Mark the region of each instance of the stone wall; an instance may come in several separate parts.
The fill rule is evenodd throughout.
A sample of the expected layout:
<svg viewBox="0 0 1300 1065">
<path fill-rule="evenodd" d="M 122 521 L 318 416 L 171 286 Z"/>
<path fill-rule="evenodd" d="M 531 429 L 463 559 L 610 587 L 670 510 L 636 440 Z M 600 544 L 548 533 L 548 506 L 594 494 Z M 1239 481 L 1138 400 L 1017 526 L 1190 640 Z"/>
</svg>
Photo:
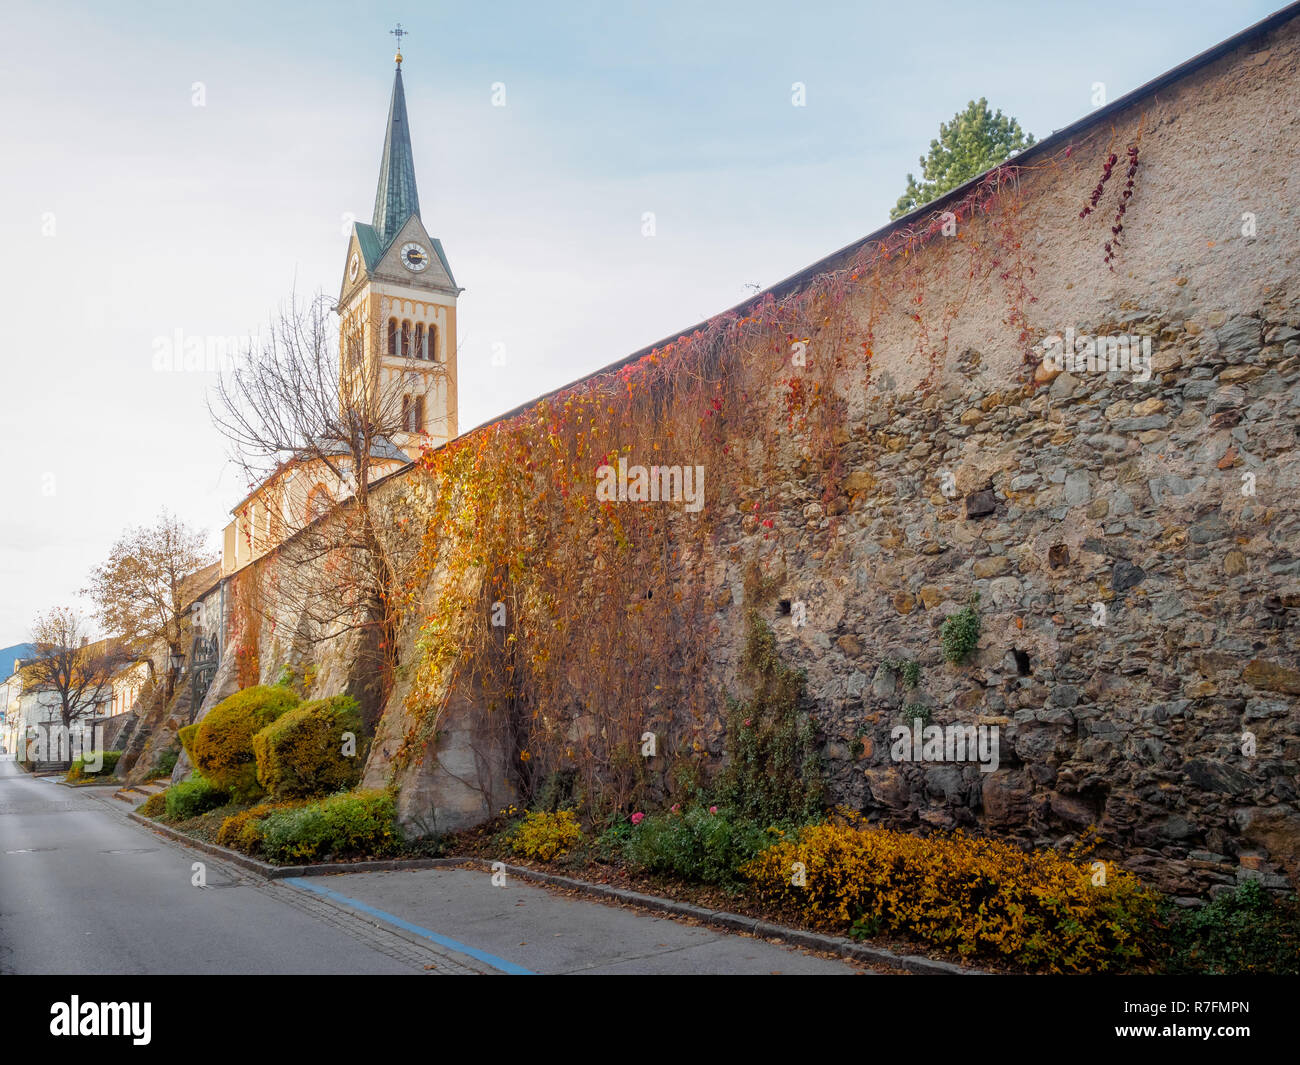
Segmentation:
<svg viewBox="0 0 1300 1065">
<path fill-rule="evenodd" d="M 1300 609 L 1300 237 L 1294 215 L 1294 175 L 1300 171 L 1300 33 L 1294 20 L 1060 141 L 1033 150 L 986 184 L 949 201 L 914 242 L 864 245 L 826 267 L 841 273 L 851 329 L 823 329 L 814 303 L 804 313 L 807 365 L 741 362 L 749 410 L 734 430 L 734 467 L 708 471 L 715 535 L 707 544 L 715 629 L 707 676 L 720 695 L 733 690 L 744 625 L 746 572 L 755 565 L 774 585 L 764 609 L 786 660 L 807 669 L 810 711 L 827 760 L 832 800 L 895 827 L 984 831 L 1038 845 L 1064 845 L 1095 825 L 1108 856 L 1179 897 L 1200 897 L 1250 877 L 1274 887 L 1300 882 L 1300 656 L 1295 635 Z M 400 675 L 371 753 L 367 784 L 398 783 L 406 822 L 454 829 L 491 815 L 506 797 L 510 755 L 485 737 L 474 692 L 454 693 L 436 750 L 392 776 L 394 751 L 410 722 Z M 891 731 L 921 707 L 932 722 L 999 729 L 999 766 L 894 760 Z M 1067 332 L 1150 341 L 1152 373 L 1061 371 L 1040 363 L 1045 338 Z M 339 690 L 349 671 L 349 643 L 294 643 L 295 621 L 284 618 L 279 637 L 261 634 L 263 681 L 294 655 L 319 659 L 314 695 Z M 980 642 L 972 660 L 952 665 L 941 655 L 941 624 L 979 592 Z M 825 386 L 820 440 L 790 429 L 790 380 L 802 374 Z M 1104 261 L 1129 145 L 1137 145 L 1139 163 L 1115 261 Z M 426 475 L 417 468 L 384 484 L 385 505 L 404 508 Z M 1111 152 L 1120 158 L 1096 213 L 1079 218 Z M 720 713 L 707 724 L 704 747 L 716 759 L 725 743 Z M 743 507 L 758 492 L 772 504 L 767 525 Z M 412 657 L 420 609 L 402 630 L 402 656 Z M 915 691 L 888 662 L 906 660 L 920 667 Z"/>
</svg>

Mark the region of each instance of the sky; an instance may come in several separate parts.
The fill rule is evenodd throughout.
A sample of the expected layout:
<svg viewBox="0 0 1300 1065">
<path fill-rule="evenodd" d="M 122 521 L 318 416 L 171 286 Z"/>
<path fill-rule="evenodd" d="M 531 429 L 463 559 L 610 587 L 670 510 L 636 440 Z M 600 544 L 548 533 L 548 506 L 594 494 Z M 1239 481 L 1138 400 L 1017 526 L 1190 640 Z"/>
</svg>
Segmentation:
<svg viewBox="0 0 1300 1065">
<path fill-rule="evenodd" d="M 90 609 L 78 593 L 121 533 L 168 510 L 209 534 L 213 549 L 245 487 L 207 413 L 215 372 L 157 370 L 160 342 L 191 337 L 254 337 L 291 293 L 339 295 L 350 220 L 370 221 L 393 74 L 394 24 L 403 24 L 403 71 L 423 223 L 442 242 L 459 286 L 459 406 L 462 431 L 715 314 L 881 226 L 941 123 L 981 95 L 1040 139 L 1088 113 L 1099 81 L 1110 101 L 1271 13 L 1281 0 L 970 3 L 729 2 L 412 4 L 224 2 L 220 4 L 6 0 L 0 59 L 0 303 L 10 333 L 0 352 L 0 436 L 7 490 L 0 497 L 0 646 L 27 639 L 35 614 L 60 604 Z"/>
</svg>

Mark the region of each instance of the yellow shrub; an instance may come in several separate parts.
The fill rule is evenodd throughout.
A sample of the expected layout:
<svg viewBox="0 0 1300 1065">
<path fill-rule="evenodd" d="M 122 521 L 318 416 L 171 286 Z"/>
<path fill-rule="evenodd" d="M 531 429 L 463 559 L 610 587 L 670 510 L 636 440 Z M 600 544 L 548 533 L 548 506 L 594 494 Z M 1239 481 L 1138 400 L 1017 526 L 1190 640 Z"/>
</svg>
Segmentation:
<svg viewBox="0 0 1300 1065">
<path fill-rule="evenodd" d="M 196 763 L 193 741 L 199 730 L 199 723 L 196 723 L 184 726 L 178 730 L 178 737 L 181 743 L 183 749 L 188 756 L 192 766 Z"/>
<path fill-rule="evenodd" d="M 203 718 L 191 740 L 195 765 L 201 774 L 214 784 L 229 791 L 237 801 L 252 801 L 262 796 L 263 790 L 258 782 L 252 739 L 257 732 L 297 705 L 298 699 L 288 688 L 257 686 L 236 693 L 219 703 Z"/>
<path fill-rule="evenodd" d="M 812 924 L 842 933 L 852 925 L 861 933 L 890 932 L 906 934 L 966 956 L 998 956 L 1052 972 L 1090 972 L 1129 967 L 1151 958 L 1153 946 L 1149 939 L 1158 897 L 1127 873 L 1107 864 L 1105 886 L 1094 886 L 1091 869 L 1049 852 L 1024 852 L 1004 842 L 953 835 L 922 838 L 898 832 L 825 824 L 808 827 L 765 850 L 742 869 L 762 898 L 795 908 Z M 799 886 L 795 863 L 802 863 L 804 884 Z"/>
<path fill-rule="evenodd" d="M 362 732 L 362 721 L 356 701 L 345 695 L 301 703 L 252 736 L 258 782 L 267 792 L 282 798 L 301 798 L 326 795 L 352 788 L 359 782 L 367 751 Z M 351 745 L 344 745 L 344 735 L 352 735 Z"/>
<path fill-rule="evenodd" d="M 134 811 L 144 817 L 157 819 L 166 814 L 166 795 L 165 790 L 150 796 Z"/>
<path fill-rule="evenodd" d="M 216 835 L 216 843 L 221 846 L 228 847 L 250 855 L 256 855 L 261 851 L 262 835 L 258 822 L 274 812 L 292 808 L 301 804 L 288 802 L 261 803 L 232 816 L 223 821 Z"/>
<path fill-rule="evenodd" d="M 581 829 L 573 813 L 566 809 L 554 813 L 538 812 L 527 814 L 510 836 L 510 847 L 514 853 L 530 858 L 547 861 L 566 853 L 583 840 Z"/>
</svg>

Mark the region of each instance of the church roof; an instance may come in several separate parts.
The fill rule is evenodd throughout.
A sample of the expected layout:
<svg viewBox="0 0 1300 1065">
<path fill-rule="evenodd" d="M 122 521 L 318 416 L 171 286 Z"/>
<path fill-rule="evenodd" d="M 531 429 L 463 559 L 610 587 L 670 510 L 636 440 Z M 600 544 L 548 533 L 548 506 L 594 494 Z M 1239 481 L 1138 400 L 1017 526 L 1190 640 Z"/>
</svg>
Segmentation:
<svg viewBox="0 0 1300 1065">
<path fill-rule="evenodd" d="M 321 436 L 314 439 L 306 453 L 309 457 L 313 455 L 332 456 L 350 456 L 352 452 L 350 444 L 344 441 Z M 381 435 L 376 435 L 372 438 L 370 454 L 372 459 L 387 460 L 394 460 L 404 463 L 409 462 L 409 457 L 386 437 Z"/>
<path fill-rule="evenodd" d="M 419 215 L 419 206 L 409 128 L 400 64 L 396 71 L 387 124 L 372 225 L 382 248 L 386 247 L 411 215 Z"/>
<path fill-rule="evenodd" d="M 387 245 L 386 241 L 381 240 L 375 228 L 371 225 L 355 221 L 354 225 L 367 271 L 372 272 L 379 261 Z"/>
</svg>

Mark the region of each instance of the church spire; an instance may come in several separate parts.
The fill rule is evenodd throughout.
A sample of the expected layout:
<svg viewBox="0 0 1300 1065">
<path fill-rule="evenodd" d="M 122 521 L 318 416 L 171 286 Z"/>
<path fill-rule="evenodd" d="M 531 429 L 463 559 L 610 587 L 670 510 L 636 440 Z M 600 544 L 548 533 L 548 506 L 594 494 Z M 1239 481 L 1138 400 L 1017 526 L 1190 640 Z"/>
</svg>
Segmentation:
<svg viewBox="0 0 1300 1065">
<path fill-rule="evenodd" d="M 402 31 L 399 23 L 395 33 L 398 37 L 397 65 L 389 112 L 372 224 L 378 235 L 382 247 L 386 246 L 412 214 L 419 216 L 419 205 L 401 70 L 400 38 L 407 31 Z"/>
</svg>

